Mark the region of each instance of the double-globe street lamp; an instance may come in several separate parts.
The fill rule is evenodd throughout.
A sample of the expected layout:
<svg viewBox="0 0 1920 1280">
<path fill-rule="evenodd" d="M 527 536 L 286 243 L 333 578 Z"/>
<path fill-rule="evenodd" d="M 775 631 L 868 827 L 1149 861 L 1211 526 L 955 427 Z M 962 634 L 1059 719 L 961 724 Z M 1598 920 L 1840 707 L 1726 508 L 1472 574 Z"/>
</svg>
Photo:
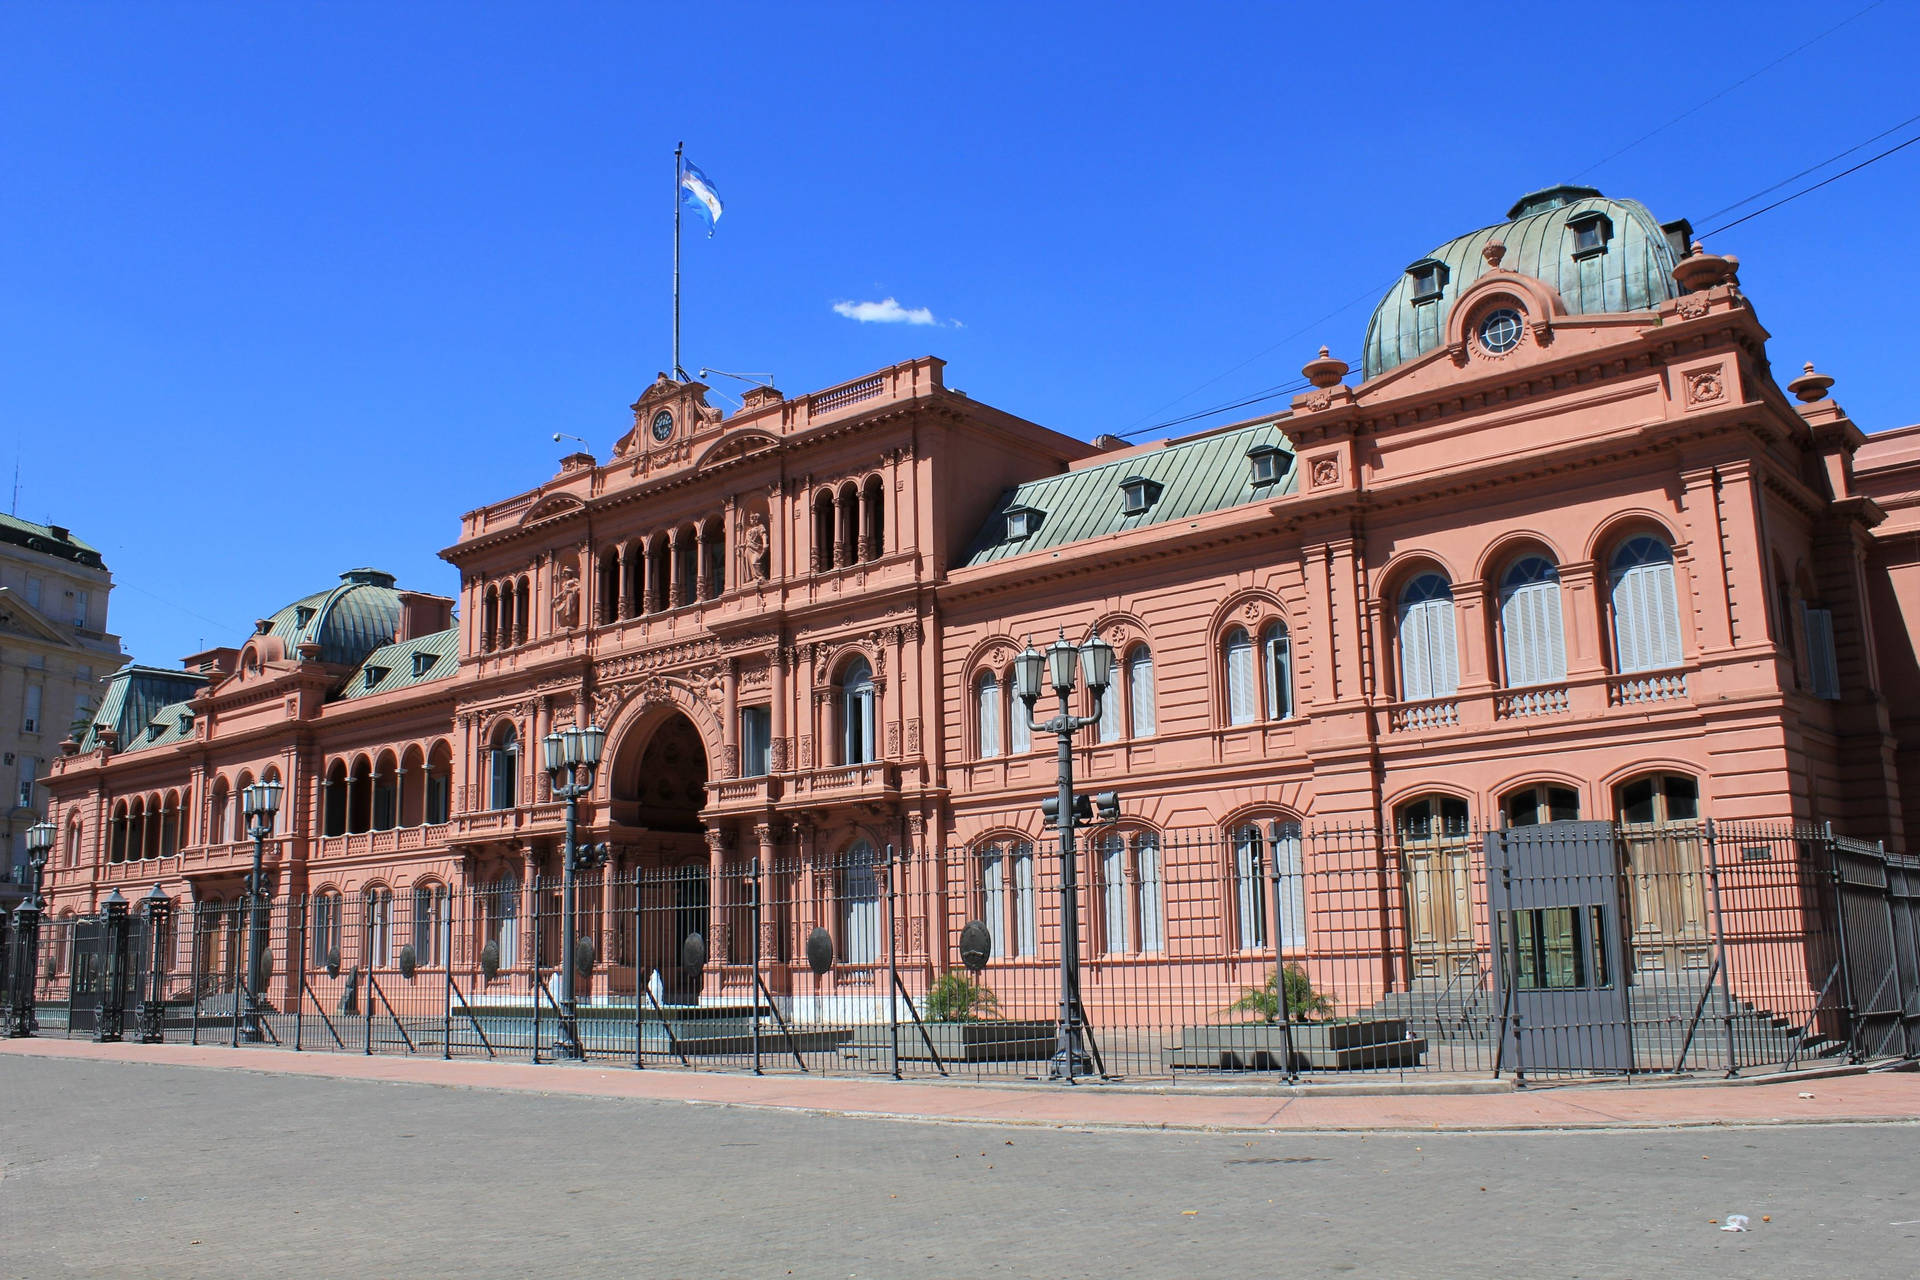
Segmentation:
<svg viewBox="0 0 1920 1280">
<path fill-rule="evenodd" d="M 34 1007 L 38 965 L 39 924 L 44 907 L 41 897 L 42 875 L 57 834 L 56 827 L 44 821 L 31 826 L 25 835 L 30 876 L 24 896 L 16 906 L 13 915 L 11 983 L 7 1036 L 16 1038 L 32 1036 L 38 1030 Z"/>
<path fill-rule="evenodd" d="M 258 1000 L 260 981 L 262 915 L 269 899 L 264 885 L 262 864 L 265 838 L 272 834 L 283 791 L 282 784 L 276 779 L 270 778 L 250 785 L 242 790 L 242 810 L 248 824 L 247 831 L 253 841 L 252 871 L 247 884 L 249 922 L 242 1036 L 251 1043 L 263 1040 Z"/>
<path fill-rule="evenodd" d="M 560 1022 L 555 1056 L 579 1060 L 584 1055 L 578 1034 L 575 982 L 576 956 L 577 874 L 604 865 L 608 854 L 604 844 L 580 846 L 576 839 L 578 800 L 589 792 L 602 757 L 605 731 L 597 726 L 571 727 L 550 733 L 542 740 L 545 766 L 555 795 L 567 801 L 562 889 L 562 942 Z"/>
<path fill-rule="evenodd" d="M 1061 897 L 1060 995 L 1056 1029 L 1056 1047 L 1048 1076 L 1072 1085 L 1078 1075 L 1092 1075 L 1094 1065 L 1085 1048 L 1084 1015 L 1079 988 L 1078 901 L 1074 830 L 1076 823 L 1091 815 L 1077 812 L 1074 790 L 1072 743 L 1074 733 L 1099 721 L 1101 702 L 1110 685 L 1114 662 L 1114 649 L 1096 633 L 1078 647 L 1065 640 L 1064 630 L 1044 654 L 1030 644 L 1015 660 L 1014 683 L 1033 731 L 1057 735 L 1058 789 L 1051 817 L 1060 833 Z M 1059 715 L 1042 723 L 1033 721 L 1034 708 L 1045 684 L 1050 684 L 1058 699 Z M 1070 700 L 1079 676 L 1083 676 L 1093 704 L 1091 714 L 1077 717 L 1071 713 Z M 1107 792 L 1100 797 L 1103 819 L 1117 816 L 1118 796 Z"/>
</svg>

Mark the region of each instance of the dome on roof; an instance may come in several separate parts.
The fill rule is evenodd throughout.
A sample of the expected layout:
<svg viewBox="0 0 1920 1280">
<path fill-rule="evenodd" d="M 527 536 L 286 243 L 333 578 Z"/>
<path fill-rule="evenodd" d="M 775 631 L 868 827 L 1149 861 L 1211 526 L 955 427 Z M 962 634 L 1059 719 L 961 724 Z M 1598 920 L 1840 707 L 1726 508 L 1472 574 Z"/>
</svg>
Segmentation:
<svg viewBox="0 0 1920 1280">
<path fill-rule="evenodd" d="M 1570 315 L 1650 310 L 1682 292 L 1672 276 L 1674 265 L 1685 252 L 1691 232 L 1684 220 L 1663 225 L 1638 201 L 1607 198 L 1594 188 L 1562 184 L 1525 195 L 1508 210 L 1507 220 L 1449 240 L 1409 267 L 1375 309 L 1365 339 L 1363 376 L 1370 379 L 1441 345 L 1452 300 L 1490 268 L 1482 252 L 1494 240 L 1505 244 L 1501 268 L 1539 279 L 1560 293 Z"/>
<path fill-rule="evenodd" d="M 359 568 L 342 573 L 340 585 L 296 600 L 265 620 L 258 633 L 278 636 L 291 656 L 302 643 L 319 643 L 321 662 L 357 666 L 372 650 L 392 642 L 400 620 L 401 606 L 393 575 L 375 569 Z"/>
</svg>

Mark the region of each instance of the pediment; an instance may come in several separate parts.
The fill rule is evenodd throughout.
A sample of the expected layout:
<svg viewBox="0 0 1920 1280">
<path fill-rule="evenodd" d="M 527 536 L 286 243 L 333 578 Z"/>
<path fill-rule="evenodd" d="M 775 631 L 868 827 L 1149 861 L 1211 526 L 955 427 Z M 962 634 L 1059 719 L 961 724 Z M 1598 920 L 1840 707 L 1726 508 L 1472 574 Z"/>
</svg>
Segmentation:
<svg viewBox="0 0 1920 1280">
<path fill-rule="evenodd" d="M 549 519 L 567 515 L 584 509 L 585 503 L 573 494 L 558 493 L 545 496 L 535 501 L 522 517 L 519 523 L 524 526 Z"/>
<path fill-rule="evenodd" d="M 67 647 L 78 647 L 71 635 L 64 632 L 37 609 L 30 605 L 24 595 L 11 587 L 0 587 L 0 630 Z"/>
<path fill-rule="evenodd" d="M 755 455 L 777 450 L 781 445 L 781 439 L 761 429 L 746 429 L 725 435 L 711 446 L 694 464 L 697 471 Z"/>
</svg>

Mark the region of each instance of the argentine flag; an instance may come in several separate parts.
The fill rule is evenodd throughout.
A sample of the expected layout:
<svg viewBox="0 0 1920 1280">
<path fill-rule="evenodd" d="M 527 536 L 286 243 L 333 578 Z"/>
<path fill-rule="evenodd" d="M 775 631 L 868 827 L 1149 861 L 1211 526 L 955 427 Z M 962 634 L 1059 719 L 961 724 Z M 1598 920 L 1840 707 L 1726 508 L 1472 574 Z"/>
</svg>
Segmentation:
<svg viewBox="0 0 1920 1280">
<path fill-rule="evenodd" d="M 683 162 L 683 169 L 680 181 L 683 202 L 699 212 L 708 222 L 710 239 L 722 211 L 722 201 L 712 184 L 698 168 L 689 162 Z"/>
</svg>

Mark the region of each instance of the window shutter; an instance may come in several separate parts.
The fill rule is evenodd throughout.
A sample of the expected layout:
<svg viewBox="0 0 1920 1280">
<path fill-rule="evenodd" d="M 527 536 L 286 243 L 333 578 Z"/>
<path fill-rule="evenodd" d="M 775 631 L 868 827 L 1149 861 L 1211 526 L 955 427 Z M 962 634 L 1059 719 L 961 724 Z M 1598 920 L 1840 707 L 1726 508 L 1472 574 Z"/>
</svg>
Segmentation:
<svg viewBox="0 0 1920 1280">
<path fill-rule="evenodd" d="M 1275 842 L 1274 857 L 1279 880 L 1278 891 L 1282 932 L 1281 947 L 1304 947 L 1306 940 L 1306 906 L 1301 839 L 1298 827 L 1290 824 L 1281 828 L 1281 838 Z"/>
<path fill-rule="evenodd" d="M 1152 953 L 1164 951 L 1164 933 L 1160 857 L 1157 836 L 1145 834 L 1138 838 L 1137 859 L 1140 888 L 1140 911 L 1141 951 Z"/>
<path fill-rule="evenodd" d="M 1679 665 L 1683 660 L 1680 638 L 1680 622 L 1672 563 L 1667 562 L 1635 564 L 1616 575 L 1612 591 L 1618 668 L 1622 674 Z"/>
<path fill-rule="evenodd" d="M 1103 842 L 1102 857 L 1105 951 L 1111 953 L 1128 951 L 1130 940 L 1126 909 L 1125 857 L 1126 853 L 1124 836 L 1110 835 Z"/>
<path fill-rule="evenodd" d="M 1152 656 L 1149 650 L 1143 648 L 1136 651 L 1129 664 L 1129 691 L 1131 704 L 1132 736 L 1136 738 L 1152 737 L 1156 731 L 1154 674 Z"/>
<path fill-rule="evenodd" d="M 1256 718 L 1252 643 L 1245 631 L 1235 630 L 1228 638 L 1226 648 L 1228 683 L 1228 701 L 1229 723 L 1235 725 L 1250 723 Z"/>
<path fill-rule="evenodd" d="M 977 685 L 977 706 L 979 731 L 979 753 L 982 758 L 995 757 L 1001 754 L 1001 743 L 999 727 L 999 689 L 997 680 L 989 673 L 981 677 Z"/>
<path fill-rule="evenodd" d="M 1529 583 L 1505 593 L 1501 607 L 1501 621 L 1507 669 L 1507 683 L 1511 687 L 1556 683 L 1565 679 L 1564 639 L 1560 611 L 1558 581 L 1548 580 Z"/>
<path fill-rule="evenodd" d="M 1403 603 L 1400 610 L 1399 631 L 1401 665 L 1401 696 L 1403 701 L 1421 701 L 1433 696 L 1429 666 L 1426 612 L 1424 604 Z"/>
<path fill-rule="evenodd" d="M 1000 958 L 1006 954 L 1006 941 L 1005 892 L 1003 859 L 996 849 L 983 855 L 981 863 L 982 897 L 982 916 L 990 937 L 990 958 Z"/>
<path fill-rule="evenodd" d="M 1239 946 L 1243 950 L 1265 947 L 1267 939 L 1267 902 L 1264 884 L 1264 863 L 1262 841 L 1257 828 L 1247 825 L 1236 836 L 1235 843 Z"/>
<path fill-rule="evenodd" d="M 1024 957 L 1036 954 L 1035 896 L 1033 859 L 1030 845 L 1017 846 L 1014 856 L 1015 920 L 1016 934 L 1015 940 L 1016 954 Z"/>
<path fill-rule="evenodd" d="M 1266 715 L 1271 720 L 1287 719 L 1292 713 L 1291 662 L 1290 637 L 1284 628 L 1276 624 L 1263 636 L 1263 654 L 1266 684 Z"/>
<path fill-rule="evenodd" d="M 1430 697 L 1451 697 L 1458 689 L 1458 664 L 1453 603 L 1450 596 L 1425 602 L 1424 607 L 1428 621 L 1428 656 L 1431 664 Z"/>
<path fill-rule="evenodd" d="M 1652 654 L 1656 666 L 1664 667 L 1679 666 L 1683 660 L 1680 632 L 1680 620 L 1673 564 L 1669 562 L 1648 566 L 1648 587 L 1649 605 L 1657 624 L 1653 631 L 1657 644 Z"/>
<path fill-rule="evenodd" d="M 1031 731 L 1029 714 L 1025 705 L 1016 695 L 1009 698 L 1008 705 L 1010 749 L 1013 753 L 1023 753 L 1031 749 Z"/>
<path fill-rule="evenodd" d="M 1802 604 L 1803 620 L 1808 640 L 1812 694 L 1818 699 L 1839 700 L 1840 691 L 1836 649 L 1831 609 Z"/>
<path fill-rule="evenodd" d="M 1622 674 L 1649 669 L 1643 638 L 1644 622 L 1644 607 L 1636 598 L 1641 584 L 1634 570 L 1630 569 L 1616 575 L 1611 592 L 1614 623 L 1617 670 Z"/>
<path fill-rule="evenodd" d="M 1115 679 L 1104 691 L 1101 698 L 1097 730 L 1099 743 L 1108 743 L 1120 740 L 1123 736 L 1123 729 L 1121 703 L 1124 694 L 1119 681 Z"/>
</svg>

